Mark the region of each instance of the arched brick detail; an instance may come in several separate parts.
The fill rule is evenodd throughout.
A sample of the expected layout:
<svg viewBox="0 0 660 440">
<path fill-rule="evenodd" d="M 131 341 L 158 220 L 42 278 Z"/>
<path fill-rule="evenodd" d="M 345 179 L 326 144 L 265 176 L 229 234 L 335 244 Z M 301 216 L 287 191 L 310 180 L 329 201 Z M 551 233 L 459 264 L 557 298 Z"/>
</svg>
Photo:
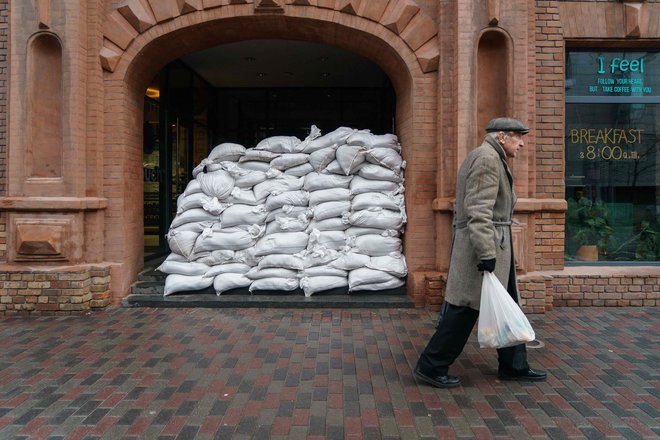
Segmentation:
<svg viewBox="0 0 660 440">
<path fill-rule="evenodd" d="M 252 39 L 280 38 L 328 44 L 350 51 L 370 59 L 380 66 L 393 82 L 397 101 L 396 132 L 403 146 L 403 155 L 408 164 L 405 183 L 408 218 L 404 240 L 404 249 L 411 275 L 435 270 L 434 216 L 432 206 L 436 189 L 436 125 L 437 105 L 433 97 L 437 96 L 437 51 L 436 36 L 427 31 L 426 37 L 406 36 L 406 29 L 423 29 L 426 20 L 388 1 L 336 1 L 323 3 L 302 5 L 303 0 L 284 5 L 285 13 L 255 13 L 262 1 L 230 4 L 240 0 L 202 0 L 203 9 L 185 13 L 185 7 L 176 18 L 159 22 L 153 8 L 148 15 L 147 5 L 153 7 L 155 0 L 132 0 L 122 12 L 111 13 L 106 24 L 113 33 L 105 32 L 102 62 L 104 69 L 104 104 L 106 115 L 104 133 L 104 193 L 108 198 L 108 213 L 105 218 L 104 261 L 113 262 L 112 289 L 116 299 L 125 296 L 143 264 L 142 147 L 142 110 L 144 91 L 149 81 L 167 63 L 184 55 L 222 44 Z M 408 283 L 409 294 L 419 303 L 424 301 L 424 291 L 418 291 L 419 283 Z M 117 34 L 128 23 L 136 34 L 124 49 L 125 39 Z M 388 18 L 401 34 L 368 17 Z M 365 8 L 376 3 L 384 5 L 382 12 Z M 354 14 L 334 9 L 340 4 L 346 9 L 349 5 Z M 176 4 L 196 5 L 192 0 Z M 138 32 L 132 23 L 147 30 Z M 404 14 L 412 16 L 406 26 Z M 392 14 L 399 14 L 400 20 L 394 19 Z M 209 7 L 218 2 L 224 6 Z"/>
<path fill-rule="evenodd" d="M 313 17 L 320 14 L 314 9 L 333 10 L 343 14 L 357 16 L 382 25 L 396 35 L 400 36 L 414 53 L 423 72 L 431 72 L 438 69 L 439 55 L 437 32 L 437 24 L 427 15 L 421 12 L 414 0 L 286 0 L 286 5 L 281 5 L 273 0 L 269 0 L 266 5 L 263 0 L 176 0 L 130 0 L 123 3 L 118 9 L 107 14 L 103 28 L 103 47 L 100 53 L 101 62 L 103 69 L 112 72 L 116 68 L 117 60 L 136 37 L 157 24 L 172 20 L 180 16 L 200 11 L 221 8 L 237 10 L 234 5 L 244 4 L 249 5 L 250 13 L 270 12 Z"/>
</svg>

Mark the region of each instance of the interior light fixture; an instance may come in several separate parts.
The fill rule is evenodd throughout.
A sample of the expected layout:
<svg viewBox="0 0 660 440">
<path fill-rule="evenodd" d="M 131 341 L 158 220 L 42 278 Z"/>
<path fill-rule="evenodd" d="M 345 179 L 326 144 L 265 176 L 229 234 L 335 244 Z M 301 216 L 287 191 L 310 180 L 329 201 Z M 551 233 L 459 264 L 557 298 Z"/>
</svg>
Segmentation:
<svg viewBox="0 0 660 440">
<path fill-rule="evenodd" d="M 160 91 L 158 88 L 152 87 L 148 87 L 146 90 L 145 95 L 150 98 L 154 99 L 158 99 L 160 96 Z"/>
</svg>

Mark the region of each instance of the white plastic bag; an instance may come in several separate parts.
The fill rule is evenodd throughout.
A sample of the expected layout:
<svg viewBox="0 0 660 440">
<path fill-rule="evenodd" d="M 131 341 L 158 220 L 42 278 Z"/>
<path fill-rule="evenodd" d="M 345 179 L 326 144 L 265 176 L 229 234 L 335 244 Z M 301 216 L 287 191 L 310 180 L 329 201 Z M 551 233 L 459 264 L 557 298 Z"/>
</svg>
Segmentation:
<svg viewBox="0 0 660 440">
<path fill-rule="evenodd" d="M 501 348 L 508 347 L 535 340 L 535 334 L 529 322 L 520 308 L 515 302 L 504 287 L 493 273 L 484 271 L 481 295 L 478 328 L 478 340 L 481 348 Z"/>
</svg>

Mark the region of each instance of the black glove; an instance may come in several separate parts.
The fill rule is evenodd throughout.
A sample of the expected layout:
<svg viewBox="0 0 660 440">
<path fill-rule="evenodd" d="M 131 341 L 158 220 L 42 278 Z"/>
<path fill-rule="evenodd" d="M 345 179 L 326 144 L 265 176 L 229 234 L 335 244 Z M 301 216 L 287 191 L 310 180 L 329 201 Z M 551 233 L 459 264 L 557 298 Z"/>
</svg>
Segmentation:
<svg viewBox="0 0 660 440">
<path fill-rule="evenodd" d="M 479 271 L 484 271 L 493 272 L 495 268 L 496 262 L 496 258 L 492 258 L 492 259 L 485 260 L 481 260 L 481 263 L 478 264 L 477 267 Z"/>
</svg>

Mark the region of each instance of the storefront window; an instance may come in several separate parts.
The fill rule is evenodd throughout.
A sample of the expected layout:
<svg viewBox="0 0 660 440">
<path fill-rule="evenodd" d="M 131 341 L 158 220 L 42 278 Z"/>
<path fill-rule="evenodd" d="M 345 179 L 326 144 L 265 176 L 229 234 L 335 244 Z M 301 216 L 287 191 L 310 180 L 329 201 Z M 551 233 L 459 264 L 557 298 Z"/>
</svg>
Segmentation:
<svg viewBox="0 0 660 440">
<path fill-rule="evenodd" d="M 565 256 L 567 261 L 586 261 L 653 262 L 660 260 L 660 51 L 568 51 L 566 69 L 566 114 L 565 137 L 566 189 L 568 208 L 566 219 Z"/>
</svg>

